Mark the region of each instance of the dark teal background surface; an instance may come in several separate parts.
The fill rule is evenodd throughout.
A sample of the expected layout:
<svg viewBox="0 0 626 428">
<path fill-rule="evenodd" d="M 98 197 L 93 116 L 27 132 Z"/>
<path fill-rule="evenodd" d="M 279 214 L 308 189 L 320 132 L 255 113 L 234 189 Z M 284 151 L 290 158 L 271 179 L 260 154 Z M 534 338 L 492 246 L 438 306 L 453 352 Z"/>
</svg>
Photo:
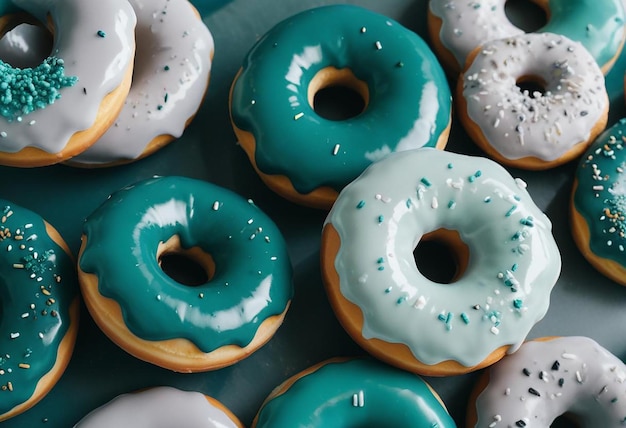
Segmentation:
<svg viewBox="0 0 626 428">
<path fill-rule="evenodd" d="M 77 345 L 68 369 L 51 393 L 36 406 L 22 415 L 0 424 L 0 428 L 70 427 L 89 411 L 122 393 L 157 385 L 170 385 L 185 389 L 202 391 L 222 401 L 248 426 L 262 402 L 272 389 L 292 374 L 329 357 L 359 355 L 364 353 L 346 334 L 335 319 L 323 290 L 319 266 L 319 240 L 325 213 L 292 204 L 269 191 L 256 175 L 232 132 L 228 112 L 229 87 L 247 51 L 258 38 L 280 20 L 307 8 L 339 2 L 318 0 L 194 0 L 215 40 L 216 50 L 208 94 L 195 120 L 181 138 L 147 159 L 117 168 L 85 170 L 59 165 L 37 169 L 0 168 L 0 196 L 39 213 L 59 230 L 74 252 L 78 251 L 83 220 L 112 192 L 127 184 L 156 175 L 181 175 L 209 181 L 227 187 L 245 197 L 250 198 L 276 222 L 285 236 L 295 271 L 295 297 L 283 325 L 267 345 L 247 359 L 225 369 L 199 374 L 177 374 L 148 364 L 131 357 L 107 339 L 94 324 L 83 304 Z M 549 171 L 533 172 L 510 169 L 511 173 L 524 179 L 532 196 L 553 221 L 554 233 L 563 257 L 563 272 L 553 292 L 549 313 L 531 332 L 532 337 L 547 335 L 583 335 L 592 337 L 622 359 L 626 357 L 626 339 L 622 331 L 626 322 L 626 289 L 604 278 L 589 265 L 576 249 L 569 230 L 568 203 L 576 162 Z M 392 17 L 427 40 L 426 25 L 427 0 L 363 0 L 344 2 L 360 5 Z M 448 407 L 459 426 L 463 426 L 467 396 L 476 379 L 477 373 L 450 378 L 428 379 Z M 610 124 L 625 115 L 623 85 L 626 55 L 622 55 L 607 80 L 611 101 Z M 448 151 L 481 155 L 454 118 Z"/>
</svg>

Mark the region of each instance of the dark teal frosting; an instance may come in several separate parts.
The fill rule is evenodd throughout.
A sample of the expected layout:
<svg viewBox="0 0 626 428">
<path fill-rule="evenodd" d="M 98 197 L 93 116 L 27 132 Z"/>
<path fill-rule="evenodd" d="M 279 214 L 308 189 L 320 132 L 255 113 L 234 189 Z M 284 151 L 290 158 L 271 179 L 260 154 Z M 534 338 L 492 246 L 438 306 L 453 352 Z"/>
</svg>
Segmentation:
<svg viewBox="0 0 626 428">
<path fill-rule="evenodd" d="M 251 202 L 230 191 L 209 183 L 182 177 L 161 177 L 146 180 L 122 189 L 115 193 L 86 219 L 83 230 L 88 240 L 78 264 L 83 271 L 97 275 L 100 294 L 117 301 L 121 307 L 125 323 L 131 332 L 144 340 L 188 339 L 205 353 L 226 345 L 245 346 L 252 340 L 259 326 L 266 318 L 284 312 L 292 295 L 292 269 L 283 237 L 270 218 Z M 157 246 L 177 234 L 184 248 L 199 247 L 211 255 L 215 263 L 215 273 L 207 283 L 193 287 L 180 284 L 163 272 L 157 262 Z"/>
<path fill-rule="evenodd" d="M 590 238 L 589 247 L 597 256 L 614 261 L 626 267 L 626 176 L 623 172 L 626 168 L 626 151 L 624 147 L 626 135 L 626 119 L 622 119 L 603 132 L 594 142 L 581 159 L 576 175 L 578 184 L 573 195 L 573 201 L 574 207 L 585 220 L 589 228 Z"/>
<path fill-rule="evenodd" d="M 78 287 L 74 261 L 47 234 L 44 221 L 39 215 L 0 198 L 0 287 L 0 415 L 29 400 L 34 392 L 39 380 L 52 369 L 56 361 L 59 347 L 70 326 L 69 306 L 78 296 Z"/>
<path fill-rule="evenodd" d="M 266 402 L 258 415 L 256 428 L 319 427 L 329 428 L 336 427 L 410 427 L 447 428 L 456 427 L 454 421 L 426 384 L 419 376 L 367 359 L 358 359 L 341 362 L 330 362 L 315 371 L 300 378 L 284 393 Z"/>
<path fill-rule="evenodd" d="M 287 175 L 298 192 L 305 194 L 321 186 L 329 186 L 338 191 L 357 176 L 372 162 L 391 152 L 410 148 L 433 147 L 449 123 L 451 111 L 451 95 L 445 76 L 434 54 L 421 38 L 391 19 L 356 6 L 336 5 L 308 10 L 281 22 L 261 38 L 246 56 L 240 77 L 233 84 L 231 107 L 232 120 L 238 128 L 252 133 L 256 142 L 255 162 L 262 173 Z M 330 66 L 340 69 L 348 68 L 369 87 L 369 106 L 358 116 L 342 121 L 328 120 L 318 115 L 306 100 L 309 84 L 318 71 Z"/>
</svg>

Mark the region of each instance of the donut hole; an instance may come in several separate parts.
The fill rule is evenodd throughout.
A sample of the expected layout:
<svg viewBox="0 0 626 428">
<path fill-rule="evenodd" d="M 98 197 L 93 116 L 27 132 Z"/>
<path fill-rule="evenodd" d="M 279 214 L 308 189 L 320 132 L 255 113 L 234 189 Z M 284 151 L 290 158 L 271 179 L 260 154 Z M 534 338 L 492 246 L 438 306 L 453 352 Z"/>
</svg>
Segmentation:
<svg viewBox="0 0 626 428">
<path fill-rule="evenodd" d="M 511 23 L 511 24 L 527 33 L 535 32 L 547 24 L 549 17 L 547 11 L 536 2 L 531 0 L 507 0 L 505 4 L 505 13 L 507 18 Z"/>
<path fill-rule="evenodd" d="M 539 76 L 523 76 L 516 80 L 516 84 L 522 94 L 524 94 L 532 98 L 539 98 L 545 95 L 547 91 L 547 85 L 545 81 Z"/>
<path fill-rule="evenodd" d="M 167 241 L 160 243 L 157 252 L 157 261 L 162 271 L 168 276 L 178 283 L 188 286 L 198 286 L 207 283 L 213 277 L 215 270 L 215 264 L 211 255 L 207 253 L 198 247 L 186 248 L 182 248 L 179 236 L 174 236 Z"/>
<path fill-rule="evenodd" d="M 363 112 L 367 107 L 369 100 L 369 90 L 367 84 L 355 76 L 349 68 L 339 69 L 332 67 L 327 67 L 316 73 L 309 85 L 307 97 L 309 104 L 314 111 L 321 117 L 329 120 L 338 121 L 346 120 L 357 116 Z"/>
<path fill-rule="evenodd" d="M 456 282 L 464 273 L 469 262 L 469 248 L 462 240 L 457 231 L 442 228 L 425 234 L 419 242 L 413 252 L 414 258 L 418 271 L 425 277 L 431 281 L 441 284 L 450 284 Z"/>
<path fill-rule="evenodd" d="M 0 59 L 13 67 L 22 69 L 29 68 L 35 68 L 45 60 L 51 54 L 53 47 L 53 33 L 29 14 L 19 14 L 9 15 L 0 17 Z"/>
</svg>

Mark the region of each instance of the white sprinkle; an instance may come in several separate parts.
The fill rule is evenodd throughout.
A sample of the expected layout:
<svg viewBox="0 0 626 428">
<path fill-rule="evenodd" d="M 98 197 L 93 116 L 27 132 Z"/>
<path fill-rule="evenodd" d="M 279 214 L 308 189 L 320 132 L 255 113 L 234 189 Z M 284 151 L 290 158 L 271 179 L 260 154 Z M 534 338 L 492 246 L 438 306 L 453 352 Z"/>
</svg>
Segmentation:
<svg viewBox="0 0 626 428">
<path fill-rule="evenodd" d="M 382 45 L 380 41 L 376 41 L 375 44 L 375 46 L 377 50 L 381 50 L 382 49 Z"/>
<path fill-rule="evenodd" d="M 364 391 L 362 390 L 360 390 L 358 394 L 358 401 L 359 407 L 364 407 Z"/>
<path fill-rule="evenodd" d="M 41 332 L 39 332 L 38 335 L 39 338 L 42 339 L 44 338 L 44 334 Z"/>
<path fill-rule="evenodd" d="M 518 188 L 525 189 L 527 188 L 527 184 L 523 179 L 519 178 L 515 178 L 515 182 L 518 187 Z"/>
<path fill-rule="evenodd" d="M 19 337 L 20 335 L 19 331 L 14 333 L 10 333 L 10 337 L 11 339 L 15 339 Z"/>
<path fill-rule="evenodd" d="M 591 188 L 594 190 L 599 191 L 604 190 L 604 186 L 600 185 L 595 185 Z"/>
<path fill-rule="evenodd" d="M 422 294 L 416 301 L 413 306 L 415 308 L 420 310 L 424 308 L 426 304 L 426 299 Z"/>
<path fill-rule="evenodd" d="M 271 257 L 270 258 L 271 261 L 276 261 L 277 259 L 277 257 L 275 256 L 273 256 Z"/>
<path fill-rule="evenodd" d="M 506 388 L 504 393 L 507 397 L 508 396 L 512 393 L 511 392 L 510 388 Z"/>
<path fill-rule="evenodd" d="M 159 302 L 161 299 L 161 295 L 159 294 L 157 294 L 156 298 Z"/>
<path fill-rule="evenodd" d="M 358 394 L 354 393 L 352 397 L 352 403 L 353 407 L 358 407 Z"/>
<path fill-rule="evenodd" d="M 30 127 L 31 126 L 36 124 L 36 121 L 35 120 L 31 120 L 29 123 Z"/>
<path fill-rule="evenodd" d="M 301 113 L 297 113 L 294 117 L 294 120 L 297 120 L 303 117 L 304 115 L 304 113 L 300 112 Z"/>
<path fill-rule="evenodd" d="M 216 211 L 218 210 L 220 206 L 220 202 L 219 201 L 215 201 L 213 204 L 212 210 Z"/>
<path fill-rule="evenodd" d="M 14 263 L 13 266 L 13 268 L 18 269 L 23 269 L 24 267 L 24 265 L 20 263 Z"/>
<path fill-rule="evenodd" d="M 4 131 L 3 131 L 1 132 L 0 133 L 0 137 L 5 138 L 6 138 L 8 134 Z"/>
<path fill-rule="evenodd" d="M 438 201 L 436 197 L 433 197 L 432 199 L 431 206 L 433 209 L 437 209 L 438 207 Z"/>
<path fill-rule="evenodd" d="M 498 127 L 500 123 L 500 119 L 498 118 L 496 118 L 493 124 L 493 127 L 496 128 Z"/>
<path fill-rule="evenodd" d="M 253 223 L 254 221 L 252 218 L 248 220 L 247 219 L 247 224 L 249 224 L 249 225 Z"/>
<path fill-rule="evenodd" d="M 7 251 L 11 251 L 13 247 L 11 247 L 13 246 L 9 244 L 7 247 Z"/>
<path fill-rule="evenodd" d="M 255 233 L 252 233 L 249 238 L 249 240 L 251 240 L 255 239 L 256 235 Z"/>
<path fill-rule="evenodd" d="M 579 383 L 583 383 L 582 375 L 581 375 L 580 371 L 576 371 L 576 379 L 578 382 Z"/>
<path fill-rule="evenodd" d="M 340 144 L 336 144 L 333 149 L 333 154 L 335 157 L 338 153 L 340 148 Z"/>
<path fill-rule="evenodd" d="M 358 282 L 361 284 L 365 284 L 367 282 L 368 276 L 367 274 L 363 274 L 358 278 Z"/>
<path fill-rule="evenodd" d="M 499 330 L 496 326 L 492 326 L 490 329 L 490 332 L 495 335 L 498 335 L 499 334 Z"/>
<path fill-rule="evenodd" d="M 22 318 L 24 319 L 25 318 L 29 317 L 29 313 L 26 312 L 22 314 L 21 317 Z"/>
</svg>

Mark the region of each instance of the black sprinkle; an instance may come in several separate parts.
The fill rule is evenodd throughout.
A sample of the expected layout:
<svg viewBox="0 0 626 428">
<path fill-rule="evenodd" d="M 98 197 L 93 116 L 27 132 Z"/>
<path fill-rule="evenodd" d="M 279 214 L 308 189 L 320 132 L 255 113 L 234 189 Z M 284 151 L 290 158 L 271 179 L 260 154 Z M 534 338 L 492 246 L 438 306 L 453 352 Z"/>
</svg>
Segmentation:
<svg viewBox="0 0 626 428">
<path fill-rule="evenodd" d="M 531 388 L 528 389 L 528 391 L 529 393 L 538 397 L 542 396 L 541 395 L 538 391 L 531 387 Z"/>
<path fill-rule="evenodd" d="M 587 115 L 588 113 L 588 112 L 584 110 L 580 112 L 580 116 L 583 117 Z"/>
<path fill-rule="evenodd" d="M 558 371 L 560 367 L 560 364 L 558 360 L 555 360 L 551 368 L 554 371 Z"/>
<path fill-rule="evenodd" d="M 558 385 L 561 387 L 562 387 L 564 383 L 564 379 L 562 378 L 561 377 L 558 381 Z"/>
<path fill-rule="evenodd" d="M 473 308 L 474 310 L 478 310 L 480 309 L 480 305 L 478 304 L 474 305 Z"/>
<path fill-rule="evenodd" d="M 525 367 L 522 371 L 524 375 L 529 376 L 530 376 L 531 372 L 526 368 Z"/>
<path fill-rule="evenodd" d="M 87 91 L 86 87 L 83 87 L 83 92 L 86 96 L 87 93 Z"/>
<path fill-rule="evenodd" d="M 517 427 L 525 427 L 526 425 L 525 421 L 521 420 L 519 420 L 515 423 Z"/>
<path fill-rule="evenodd" d="M 539 373 L 539 379 L 543 380 L 544 378 L 544 373 L 545 372 L 541 371 Z"/>
</svg>

